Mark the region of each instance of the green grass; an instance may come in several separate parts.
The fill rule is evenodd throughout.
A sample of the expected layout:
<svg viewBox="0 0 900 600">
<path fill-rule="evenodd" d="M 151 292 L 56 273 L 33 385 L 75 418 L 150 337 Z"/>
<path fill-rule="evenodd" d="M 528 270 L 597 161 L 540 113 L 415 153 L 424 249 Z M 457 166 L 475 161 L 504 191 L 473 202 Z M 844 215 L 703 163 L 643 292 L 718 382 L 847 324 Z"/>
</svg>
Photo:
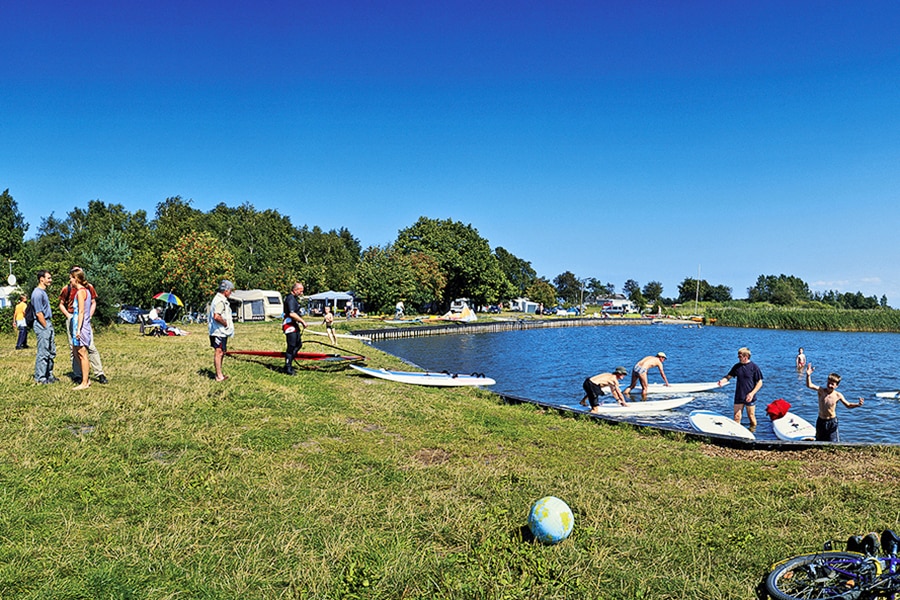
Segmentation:
<svg viewBox="0 0 900 600">
<path fill-rule="evenodd" d="M 487 391 L 423 389 L 366 378 L 353 372 L 303 372 L 293 379 L 276 371 L 277 361 L 226 359 L 227 383 L 211 380 L 212 353 L 202 326 L 183 338 L 141 338 L 134 326 L 125 326 L 97 336 L 110 384 L 75 393 L 67 383 L 39 387 L 31 382 L 34 351 L 14 351 L 11 333 L 0 351 L 0 435 L 0 598 L 207 598 L 211 599 L 326 598 L 749 598 L 765 567 L 778 558 L 820 547 L 823 541 L 898 525 L 898 450 L 890 448 L 781 452 L 727 450 L 668 434 L 609 425 L 521 405 L 505 405 Z M 563 498 L 576 513 L 573 536 L 555 547 L 530 542 L 526 527 L 529 505 L 548 493 Z M 283 338 L 276 324 L 238 324 L 233 349 L 283 349 Z M 339 339 L 339 346 L 368 355 L 373 366 L 400 366 L 398 361 L 356 342 Z M 63 337 L 56 375 L 68 373 Z"/>
</svg>

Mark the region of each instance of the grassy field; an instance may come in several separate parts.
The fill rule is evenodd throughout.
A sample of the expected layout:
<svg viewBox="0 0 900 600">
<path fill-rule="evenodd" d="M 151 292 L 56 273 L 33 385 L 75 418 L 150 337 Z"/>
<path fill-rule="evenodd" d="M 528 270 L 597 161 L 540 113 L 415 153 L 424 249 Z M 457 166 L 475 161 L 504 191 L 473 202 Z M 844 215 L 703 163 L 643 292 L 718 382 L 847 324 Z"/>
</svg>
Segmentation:
<svg viewBox="0 0 900 600">
<path fill-rule="evenodd" d="M 67 381 L 46 387 L 32 384 L 34 350 L 15 351 L 11 333 L 0 351 L 3 444 L 0 448 L 0 598 L 207 599 L 330 598 L 671 598 L 710 599 L 751 598 L 764 569 L 777 558 L 821 547 L 822 541 L 899 525 L 900 517 L 900 453 L 895 449 L 843 449 L 785 452 L 727 450 L 684 438 L 502 403 L 487 391 L 423 389 L 364 378 L 352 371 L 304 371 L 292 378 L 278 372 L 278 361 L 225 359 L 229 381 L 217 384 L 211 377 L 212 353 L 202 326 L 178 338 L 141 338 L 133 325 L 102 332 L 97 338 L 110 384 L 75 393 Z M 555 547 L 531 542 L 526 527 L 529 505 L 544 495 L 558 495 L 571 505 L 577 521 L 571 538 Z M 232 348 L 282 350 L 284 341 L 277 324 L 238 324 Z M 339 340 L 341 346 L 367 355 L 374 366 L 400 366 L 396 360 L 354 341 Z M 69 373 L 63 336 L 56 374 Z"/>
</svg>

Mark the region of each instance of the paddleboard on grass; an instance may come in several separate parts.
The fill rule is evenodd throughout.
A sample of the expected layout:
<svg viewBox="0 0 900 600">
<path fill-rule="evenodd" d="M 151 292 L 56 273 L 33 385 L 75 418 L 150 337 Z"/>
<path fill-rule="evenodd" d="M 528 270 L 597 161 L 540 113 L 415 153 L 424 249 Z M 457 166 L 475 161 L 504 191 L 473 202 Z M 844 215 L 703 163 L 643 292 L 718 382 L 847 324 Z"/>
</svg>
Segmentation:
<svg viewBox="0 0 900 600">
<path fill-rule="evenodd" d="M 648 384 L 648 394 L 690 394 L 715 390 L 720 388 L 717 381 L 712 382 L 682 383 L 672 383 L 668 386 L 657 383 Z M 640 394 L 640 383 L 632 390 L 632 394 Z"/>
<path fill-rule="evenodd" d="M 815 441 L 816 435 L 815 426 L 792 412 L 787 412 L 784 417 L 772 421 L 773 431 L 778 438 L 784 441 Z"/>
<path fill-rule="evenodd" d="M 478 374 L 457 374 L 438 372 L 417 372 L 393 371 L 363 367 L 356 365 L 349 365 L 357 370 L 367 375 L 374 377 L 402 383 L 417 385 L 443 387 L 476 386 L 493 385 L 497 382 L 491 378 Z"/>
<path fill-rule="evenodd" d="M 593 414 L 612 415 L 624 415 L 655 412 L 666 411 L 682 406 L 694 400 L 694 397 L 681 397 L 663 400 L 637 401 L 628 402 L 624 407 L 613 400 L 612 402 L 598 406 Z"/>
<path fill-rule="evenodd" d="M 896 399 L 900 398 L 900 391 L 894 391 L 890 392 L 880 392 L 875 394 L 876 398 L 891 399 Z"/>
<path fill-rule="evenodd" d="M 696 430 L 702 433 L 715 434 L 751 440 L 756 440 L 755 435 L 746 428 L 732 419 L 723 415 L 707 410 L 695 410 L 690 413 L 689 418 L 692 427 Z"/>
</svg>

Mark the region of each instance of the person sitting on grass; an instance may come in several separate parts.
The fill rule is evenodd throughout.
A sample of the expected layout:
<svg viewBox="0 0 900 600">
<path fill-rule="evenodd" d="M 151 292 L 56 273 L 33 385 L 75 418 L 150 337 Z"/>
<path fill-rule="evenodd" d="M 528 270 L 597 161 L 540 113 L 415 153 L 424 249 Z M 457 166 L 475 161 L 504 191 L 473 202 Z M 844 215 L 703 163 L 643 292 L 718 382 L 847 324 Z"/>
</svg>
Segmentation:
<svg viewBox="0 0 900 600">
<path fill-rule="evenodd" d="M 620 366 L 615 368 L 614 373 L 602 373 L 585 379 L 583 383 L 583 387 L 585 395 L 580 402 L 583 406 L 590 402 L 592 413 L 597 413 L 600 405 L 598 398 L 606 394 L 603 388 L 607 388 L 609 392 L 617 401 L 620 405 L 625 406 L 626 402 L 624 397 L 619 388 L 619 382 L 627 376 L 627 368 Z"/>
<path fill-rule="evenodd" d="M 826 387 L 817 386 L 811 382 L 811 375 L 814 370 L 813 364 L 808 364 L 806 370 L 806 383 L 807 387 L 816 391 L 818 395 L 818 417 L 816 423 L 816 441 L 839 442 L 838 420 L 836 416 L 836 406 L 838 402 L 850 409 L 863 406 L 864 400 L 860 397 L 857 403 L 853 404 L 849 403 L 837 388 L 841 380 L 840 374 L 832 373 L 828 376 Z"/>
</svg>

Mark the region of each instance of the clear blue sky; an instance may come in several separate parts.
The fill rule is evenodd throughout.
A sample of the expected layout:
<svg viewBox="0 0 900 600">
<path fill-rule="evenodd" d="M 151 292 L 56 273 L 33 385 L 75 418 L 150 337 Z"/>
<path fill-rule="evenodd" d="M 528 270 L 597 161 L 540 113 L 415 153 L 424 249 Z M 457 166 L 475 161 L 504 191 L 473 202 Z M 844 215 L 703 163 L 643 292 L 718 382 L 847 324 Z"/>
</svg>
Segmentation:
<svg viewBox="0 0 900 600">
<path fill-rule="evenodd" d="M 0 189 L 9 188 L 34 233 L 52 211 L 59 216 L 94 199 L 149 211 L 167 197 L 180 195 L 205 212 L 219 203 L 277 209 L 295 224 L 348 229 L 366 246 L 387 244 L 421 216 L 470 222 L 494 247 L 503 246 L 550 279 L 565 271 L 614 283 L 660 281 L 670 298 L 686 276 L 730 286 L 739 299 L 761 274 L 795 274 L 816 290 L 862 291 L 900 306 L 900 257 L 897 249 L 900 184 L 900 1 L 633 2 L 619 1 L 314 2 L 302 0 L 122 2 L 0 0 Z"/>
</svg>

